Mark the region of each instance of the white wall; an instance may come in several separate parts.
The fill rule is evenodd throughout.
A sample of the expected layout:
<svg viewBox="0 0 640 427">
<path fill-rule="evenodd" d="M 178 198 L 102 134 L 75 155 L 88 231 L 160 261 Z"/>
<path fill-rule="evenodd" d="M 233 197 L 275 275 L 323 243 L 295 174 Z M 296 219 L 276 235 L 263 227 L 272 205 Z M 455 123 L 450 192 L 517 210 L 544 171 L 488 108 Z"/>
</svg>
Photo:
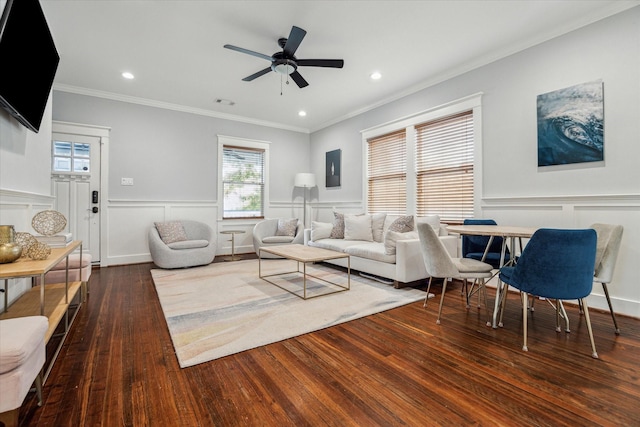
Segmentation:
<svg viewBox="0 0 640 427">
<path fill-rule="evenodd" d="M 476 200 L 478 217 L 492 217 L 502 224 L 555 227 L 586 227 L 595 222 L 619 223 L 625 227 L 622 247 L 611 291 L 614 307 L 620 312 L 640 318 L 640 293 L 636 284 L 640 271 L 640 249 L 634 243 L 640 239 L 640 169 L 636 166 L 640 152 L 640 6 L 462 75 L 312 134 L 311 139 L 312 170 L 321 177 L 324 172 L 324 152 L 342 147 L 345 174 L 340 189 L 320 188 L 313 216 L 322 220 L 330 219 L 331 206 L 352 210 L 365 209 L 363 148 L 360 131 L 438 106 L 482 91 L 482 186 Z M 605 102 L 605 161 L 601 162 L 537 168 L 537 139 L 536 98 L 539 94 L 598 79 L 603 79 Z M 606 308 L 601 288 L 596 287 L 590 301 L 592 306 Z"/>
<path fill-rule="evenodd" d="M 51 163 L 51 116 L 52 106 L 51 97 L 46 107 L 39 132 L 35 133 L 23 126 L 4 110 L 0 108 L 0 225 L 14 225 L 16 231 L 23 231 L 36 234 L 31 225 L 31 220 L 36 213 L 53 207 L 54 199 L 51 195 L 50 175 Z M 30 286 L 28 279 L 10 280 L 8 285 L 9 303 L 24 293 Z"/>
<path fill-rule="evenodd" d="M 293 189 L 294 173 L 309 171 L 309 135 L 301 133 L 136 104 L 58 91 L 53 91 L 54 120 L 110 127 L 108 172 L 109 176 L 108 193 L 102 205 L 103 213 L 107 220 L 106 243 L 106 254 L 101 254 L 102 265 L 112 265 L 151 261 L 146 235 L 153 222 L 185 218 L 203 221 L 218 231 L 231 228 L 245 230 L 245 234 L 236 236 L 236 253 L 254 252 L 251 233 L 255 221 L 229 220 L 221 221 L 217 215 L 219 201 L 216 194 L 218 183 L 217 134 L 270 142 L 269 200 L 265 210 L 266 217 L 302 217 L 302 189 Z M 231 245 L 224 235 L 218 234 L 218 254 L 230 254 Z M 133 178 L 134 186 L 121 186 L 122 177 Z"/>
</svg>

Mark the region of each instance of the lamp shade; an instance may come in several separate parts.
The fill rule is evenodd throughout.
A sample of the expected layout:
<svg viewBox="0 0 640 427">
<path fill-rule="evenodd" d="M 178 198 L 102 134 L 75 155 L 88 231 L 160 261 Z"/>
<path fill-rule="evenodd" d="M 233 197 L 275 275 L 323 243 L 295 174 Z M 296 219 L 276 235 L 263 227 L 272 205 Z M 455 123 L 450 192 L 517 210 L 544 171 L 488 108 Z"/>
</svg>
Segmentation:
<svg viewBox="0 0 640 427">
<path fill-rule="evenodd" d="M 316 182 L 315 175 L 312 173 L 298 173 L 295 175 L 294 186 L 297 187 L 314 187 L 316 186 Z"/>
</svg>

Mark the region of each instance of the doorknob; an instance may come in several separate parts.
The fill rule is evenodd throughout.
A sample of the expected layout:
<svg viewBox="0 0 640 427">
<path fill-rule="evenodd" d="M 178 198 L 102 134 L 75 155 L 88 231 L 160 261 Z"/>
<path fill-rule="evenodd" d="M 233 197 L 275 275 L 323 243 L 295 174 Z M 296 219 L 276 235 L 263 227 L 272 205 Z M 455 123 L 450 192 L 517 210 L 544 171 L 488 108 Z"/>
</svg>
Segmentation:
<svg viewBox="0 0 640 427">
<path fill-rule="evenodd" d="M 99 209 L 98 207 L 94 207 L 91 209 L 93 213 L 98 213 Z"/>
</svg>

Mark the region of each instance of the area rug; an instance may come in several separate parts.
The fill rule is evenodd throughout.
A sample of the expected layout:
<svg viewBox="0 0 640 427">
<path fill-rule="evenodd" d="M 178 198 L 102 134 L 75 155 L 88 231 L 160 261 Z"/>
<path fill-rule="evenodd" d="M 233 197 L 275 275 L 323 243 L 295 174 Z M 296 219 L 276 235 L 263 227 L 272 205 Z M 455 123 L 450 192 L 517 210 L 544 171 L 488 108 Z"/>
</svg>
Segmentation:
<svg viewBox="0 0 640 427">
<path fill-rule="evenodd" d="M 389 285 L 351 274 L 350 290 L 317 297 L 305 300 L 258 277 L 258 259 L 232 262 L 216 263 L 201 267 L 175 270 L 152 269 L 151 273 L 167 323 L 180 366 L 184 368 L 250 349 L 318 330 L 417 301 L 424 298 L 426 292 L 412 288 L 396 289 Z M 323 264 L 315 264 L 307 267 L 307 272 L 326 280 L 333 281 L 346 286 L 347 278 L 346 272 Z M 276 259 L 262 261 L 262 274 L 296 270 L 296 262 Z M 292 292 L 301 293 L 302 283 L 301 274 L 292 273 L 287 275 L 269 278 Z M 316 279 L 307 279 L 307 296 L 330 291 L 332 286 Z"/>
</svg>

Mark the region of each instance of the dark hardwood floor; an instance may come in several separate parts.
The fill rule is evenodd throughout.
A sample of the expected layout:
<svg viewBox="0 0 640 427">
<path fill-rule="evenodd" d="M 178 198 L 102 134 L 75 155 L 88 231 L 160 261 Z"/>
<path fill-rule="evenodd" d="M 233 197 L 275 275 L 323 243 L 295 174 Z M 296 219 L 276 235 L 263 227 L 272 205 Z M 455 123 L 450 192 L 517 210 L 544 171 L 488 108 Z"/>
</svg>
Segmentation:
<svg viewBox="0 0 640 427">
<path fill-rule="evenodd" d="M 44 388 L 44 405 L 38 408 L 34 394 L 28 396 L 20 412 L 20 426 L 423 426 L 432 425 L 640 426 L 640 320 L 619 316 L 621 335 L 616 337 L 609 314 L 592 310 L 591 315 L 599 358 L 592 360 L 586 326 L 576 307 L 567 307 L 572 325 L 571 334 L 556 333 L 554 313 L 549 305 L 539 301 L 530 317 L 529 352 L 522 352 L 521 308 L 517 293 L 511 293 L 505 316 L 505 327 L 497 330 L 485 326 L 484 310 L 466 309 L 458 286 L 451 286 L 446 295 L 441 326 L 435 324 L 437 303 L 433 302 L 425 309 L 420 302 L 182 370 L 179 366 L 150 274 L 151 263 L 93 270 L 88 301 L 82 307 Z M 440 288 L 433 289 L 439 298 Z"/>
</svg>

